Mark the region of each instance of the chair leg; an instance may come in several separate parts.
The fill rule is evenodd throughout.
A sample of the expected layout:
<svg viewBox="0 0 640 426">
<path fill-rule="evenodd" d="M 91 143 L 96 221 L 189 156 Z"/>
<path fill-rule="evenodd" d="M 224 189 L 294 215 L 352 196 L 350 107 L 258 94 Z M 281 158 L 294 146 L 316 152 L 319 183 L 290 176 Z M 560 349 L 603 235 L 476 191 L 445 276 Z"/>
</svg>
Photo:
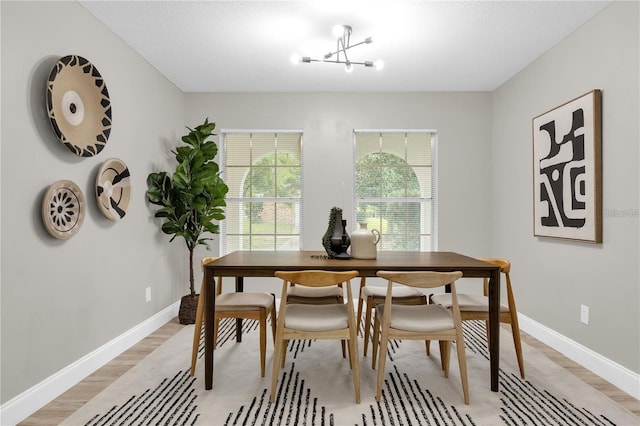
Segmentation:
<svg viewBox="0 0 640 426">
<path fill-rule="evenodd" d="M 361 324 L 362 315 L 363 303 L 361 296 L 360 297 L 358 303 L 356 321 L 357 319 L 357 330 L 360 330 Z M 364 329 L 363 332 L 364 334 Z"/>
<path fill-rule="evenodd" d="M 192 353 L 191 365 L 190 370 L 190 375 L 194 377 L 196 364 L 202 329 L 204 312 L 205 286 L 201 285 L 200 294 L 198 301 L 195 322 L 193 342 Z"/>
<path fill-rule="evenodd" d="M 368 346 L 370 336 L 371 318 L 371 311 L 376 307 L 372 306 L 373 302 L 373 297 L 368 297 L 366 301 L 365 308 L 366 312 L 365 313 L 365 321 L 363 333 L 364 333 L 364 340 L 363 353 L 365 357 L 367 356 Z"/>
<path fill-rule="evenodd" d="M 275 302 L 272 307 L 270 315 L 270 319 L 272 331 L 272 336 L 275 347 L 276 335 L 276 311 Z"/>
<path fill-rule="evenodd" d="M 350 338 L 348 342 L 349 346 L 349 351 L 351 363 L 353 379 L 354 383 L 355 401 L 358 405 L 361 401 L 360 392 L 360 373 L 359 366 L 357 342 L 357 330 L 352 326 L 350 330 Z"/>
<path fill-rule="evenodd" d="M 265 371 L 266 349 L 266 330 L 267 326 L 266 321 L 267 314 L 265 308 L 261 308 L 260 311 L 259 327 L 260 331 L 260 357 L 261 377 L 265 377 Z"/>
<path fill-rule="evenodd" d="M 347 343 L 345 340 L 341 340 L 341 349 L 342 357 L 345 358 L 347 357 Z M 338 297 L 336 301 L 337 304 L 344 304 L 344 298 L 342 297 Z"/>
<path fill-rule="evenodd" d="M 378 356 L 379 349 L 380 327 L 380 322 L 377 313 L 374 317 L 374 327 L 372 341 L 372 361 L 371 363 L 372 369 L 376 369 L 376 363 Z"/>
<path fill-rule="evenodd" d="M 286 353 L 288 346 L 288 340 L 283 340 L 281 351 L 281 368 L 284 368 L 286 359 Z"/>
<path fill-rule="evenodd" d="M 274 404 L 276 395 L 280 368 L 282 360 L 283 345 L 284 341 L 277 336 L 275 344 L 273 357 L 272 378 L 270 397 L 270 402 Z"/>
<path fill-rule="evenodd" d="M 456 343 L 457 354 L 462 386 L 463 389 L 464 403 L 468 405 L 469 403 L 469 396 L 468 383 L 467 370 L 466 357 L 463 338 L 462 334 L 462 330 L 458 330 L 457 334 Z"/>
<path fill-rule="evenodd" d="M 441 361 L 442 368 L 444 372 L 445 377 L 449 378 L 448 377 L 450 362 L 450 341 L 443 340 L 439 341 Z"/>
<path fill-rule="evenodd" d="M 511 311 L 511 326 L 513 339 L 517 358 L 521 377 L 523 379 L 525 378 L 525 374 L 523 356 L 522 351 L 520 334 L 518 321 L 517 317 L 517 313 Z"/>
<path fill-rule="evenodd" d="M 379 356 L 377 377 L 376 396 L 376 401 L 380 402 L 381 398 L 381 393 L 384 376 L 387 352 L 388 342 L 388 333 L 384 331 L 380 334 L 382 334 L 378 352 Z M 375 322 L 379 321 L 377 316 Z M 375 328 L 374 332 L 378 330 Z M 376 353 L 374 349 L 374 355 Z M 375 341 L 374 344 L 375 347 Z"/>
<path fill-rule="evenodd" d="M 213 348 L 216 349 L 217 347 L 218 339 L 218 335 L 220 320 L 220 318 L 216 317 L 214 320 L 214 337 Z"/>
</svg>

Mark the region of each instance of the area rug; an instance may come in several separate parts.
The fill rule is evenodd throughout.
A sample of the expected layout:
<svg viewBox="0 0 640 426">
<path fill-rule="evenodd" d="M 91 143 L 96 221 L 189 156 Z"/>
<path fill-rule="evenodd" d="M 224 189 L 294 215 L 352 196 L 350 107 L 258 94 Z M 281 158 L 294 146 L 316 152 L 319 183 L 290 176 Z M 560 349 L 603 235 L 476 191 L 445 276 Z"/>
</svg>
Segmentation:
<svg viewBox="0 0 640 426">
<path fill-rule="evenodd" d="M 362 338 L 359 342 L 361 374 L 361 404 L 355 403 L 351 372 L 338 342 L 318 340 L 291 343 L 288 351 L 285 367 L 281 372 L 275 404 L 269 403 L 273 343 L 269 340 L 266 377 L 260 378 L 257 323 L 245 320 L 243 342 L 235 342 L 232 320 L 222 323 L 219 345 L 215 352 L 213 390 L 205 391 L 202 342 L 195 377 L 189 375 L 193 326 L 187 326 L 113 383 L 65 421 L 63 425 L 202 425 L 207 426 L 230 425 L 477 425 L 639 425 L 639 418 L 551 361 L 539 351 L 523 343 L 526 379 L 520 378 L 510 332 L 501 328 L 500 392 L 490 392 L 489 362 L 484 324 L 480 322 L 465 322 L 465 341 L 470 391 L 470 405 L 464 405 L 455 349 L 451 351 L 450 377 L 445 378 L 441 369 L 437 342 L 432 342 L 431 356 L 426 356 L 424 342 L 394 341 L 390 347 L 381 402 L 375 400 L 376 370 L 371 369 L 371 347 L 367 357 L 362 356 Z"/>
</svg>

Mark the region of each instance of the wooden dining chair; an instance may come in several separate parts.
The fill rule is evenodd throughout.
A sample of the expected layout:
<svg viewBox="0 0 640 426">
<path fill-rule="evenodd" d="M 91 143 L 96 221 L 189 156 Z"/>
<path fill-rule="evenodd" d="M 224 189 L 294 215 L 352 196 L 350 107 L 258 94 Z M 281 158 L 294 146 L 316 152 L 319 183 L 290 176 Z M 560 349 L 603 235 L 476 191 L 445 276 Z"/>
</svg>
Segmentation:
<svg viewBox="0 0 640 426">
<path fill-rule="evenodd" d="M 275 347 L 273 359 L 272 380 L 270 401 L 275 402 L 276 392 L 280 370 L 285 361 L 287 344 L 290 340 L 323 339 L 339 340 L 347 342 L 350 365 L 353 377 L 356 403 L 360 403 L 360 380 L 356 325 L 350 280 L 359 275 L 357 271 L 346 271 L 340 272 L 316 270 L 305 270 L 303 271 L 276 271 L 275 276 L 283 280 L 282 293 L 278 315 Z M 312 288 L 325 288 L 342 286 L 342 290 L 346 290 L 346 303 L 309 304 L 287 302 L 287 295 L 292 284 L 296 286 Z"/>
<path fill-rule="evenodd" d="M 365 313 L 363 335 L 364 339 L 363 352 L 364 356 L 367 356 L 371 325 L 372 312 L 378 304 L 384 303 L 386 295 L 386 287 L 366 286 L 366 277 L 361 277 L 361 281 L 357 311 L 357 326 L 359 331 L 364 307 Z M 393 291 L 393 303 L 407 305 L 419 305 L 428 303 L 427 296 L 417 289 L 406 287 L 394 287 Z"/>
<path fill-rule="evenodd" d="M 344 304 L 344 292 L 341 285 L 326 287 L 310 287 L 292 284 L 290 284 L 287 293 L 287 303 L 310 304 Z M 346 358 L 346 341 L 341 341 L 342 358 Z"/>
<path fill-rule="evenodd" d="M 450 352 L 450 342 L 455 341 L 462 385 L 464 403 L 469 404 L 469 397 L 466 359 L 462 326 L 454 282 L 462 276 L 462 272 L 407 271 L 403 272 L 378 271 L 377 276 L 388 280 L 384 304 L 377 305 L 375 310 L 374 325 L 372 368 L 376 369 L 376 358 L 378 358 L 376 400 L 380 401 L 389 341 L 393 339 L 408 340 L 439 340 L 441 361 L 445 376 L 448 377 Z M 429 304 L 425 305 L 399 305 L 393 303 L 393 289 L 394 283 L 412 288 L 428 289 L 450 284 L 452 297 L 452 309 L 450 310 L 438 305 Z"/>
<path fill-rule="evenodd" d="M 510 276 L 511 264 L 508 260 L 491 258 L 481 258 L 480 260 L 499 266 L 501 272 L 505 277 L 507 296 L 507 305 L 502 304 L 500 307 L 500 322 L 510 324 L 521 378 L 525 379 L 525 373 L 521 342 L 517 311 Z M 458 299 L 462 320 L 481 320 L 485 321 L 488 342 L 489 340 L 489 330 L 488 323 L 489 317 L 488 288 L 488 278 L 483 278 L 483 295 L 478 294 L 458 293 Z M 446 293 L 430 295 L 431 302 L 449 308 L 451 305 L 451 295 Z"/>
<path fill-rule="evenodd" d="M 215 305 L 214 334 L 214 350 L 217 345 L 220 318 L 231 318 L 255 320 L 259 322 L 260 344 L 260 356 L 261 376 L 265 377 L 267 319 L 270 315 L 272 334 L 275 343 L 276 325 L 276 316 L 275 299 L 273 294 L 249 292 L 236 292 L 222 293 L 222 277 L 217 278 Z M 206 288 L 203 277 L 197 308 L 194 332 L 190 374 L 194 376 L 203 321 L 205 312 Z M 202 269 L 207 264 L 217 259 L 217 257 L 204 257 L 201 263 Z"/>
</svg>

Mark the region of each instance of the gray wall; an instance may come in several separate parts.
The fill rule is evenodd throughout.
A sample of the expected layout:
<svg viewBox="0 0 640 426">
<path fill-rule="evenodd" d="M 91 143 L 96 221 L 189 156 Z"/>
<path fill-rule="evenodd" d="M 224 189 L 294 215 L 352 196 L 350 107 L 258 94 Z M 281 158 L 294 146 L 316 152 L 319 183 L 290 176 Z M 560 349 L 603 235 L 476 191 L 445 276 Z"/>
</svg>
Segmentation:
<svg viewBox="0 0 640 426">
<path fill-rule="evenodd" d="M 460 252 L 473 256 L 487 255 L 491 241 L 490 227 L 477 225 L 490 223 L 490 111 L 490 93 L 387 93 L 379 94 L 341 93 L 321 94 L 247 93 L 205 94 L 186 94 L 186 120 L 190 123 L 197 123 L 207 116 L 218 122 L 220 129 L 298 129 L 304 132 L 303 148 L 304 188 L 303 248 L 309 250 L 322 250 L 321 237 L 325 233 L 330 209 L 335 205 L 343 207 L 350 231 L 356 229 L 352 216 L 352 177 L 354 172 L 353 129 L 434 129 L 438 131 L 439 229 L 439 250 Z M 343 182 L 346 194 L 343 201 Z"/>
<path fill-rule="evenodd" d="M 326 229 L 329 211 L 333 205 L 341 205 L 345 210 L 347 219 L 351 219 L 353 194 L 350 188 L 354 171 L 353 129 L 436 129 L 438 134 L 440 202 L 439 207 L 440 233 L 439 250 L 464 250 L 473 255 L 479 255 L 488 249 L 489 229 L 480 229 L 469 219 L 472 215 L 482 222 L 489 221 L 488 209 L 490 193 L 487 183 L 490 176 L 490 93 L 392 93 L 374 94 L 344 93 L 322 94 L 316 93 L 294 94 L 243 93 L 239 94 L 186 94 L 186 121 L 195 123 L 203 119 L 203 112 L 217 121 L 220 129 L 301 129 L 304 133 L 303 152 L 305 204 L 304 227 L 304 249 L 322 249 L 321 239 Z M 342 192 L 343 182 L 346 190 L 344 206 Z M 350 222 L 350 229 L 356 229 L 356 225 Z"/>
<path fill-rule="evenodd" d="M 146 176 L 150 171 L 169 168 L 168 146 L 174 146 L 184 132 L 184 95 L 76 2 L 13 2 L 1 1 L 2 74 L 1 179 L 1 367 L 2 373 L 1 394 L 3 403 L 125 332 L 177 301 L 187 288 L 186 248 L 162 235 L 145 200 Z M 45 82 L 54 61 L 68 54 L 78 54 L 92 61 L 106 80 L 113 107 L 113 131 L 105 148 L 99 155 L 89 158 L 76 157 L 55 138 L 44 109 Z M 86 200 L 87 214 L 79 233 L 66 242 L 48 236 L 41 219 L 41 200 L 48 186 L 60 179 L 71 179 L 81 188 Z M 102 162 L 111 157 L 121 158 L 131 170 L 132 198 L 126 217 L 118 223 L 107 220 L 98 210 L 95 200 L 95 175 Z M 145 303 L 146 286 L 152 287 L 152 301 Z"/>
<path fill-rule="evenodd" d="M 492 213 L 492 227 L 495 232 L 492 251 L 494 255 L 509 257 L 513 263 L 513 276 L 519 312 L 635 372 L 640 372 L 640 253 L 639 248 L 640 234 L 638 213 L 640 188 L 638 167 L 639 161 L 639 2 L 616 2 L 493 93 L 492 185 L 496 209 Z M 594 244 L 533 237 L 531 118 L 594 89 L 602 89 L 603 131 L 603 244 Z M 588 326 L 579 322 L 581 303 L 590 306 L 591 320 Z M 626 213 L 623 217 L 606 213 L 615 210 Z"/>
</svg>

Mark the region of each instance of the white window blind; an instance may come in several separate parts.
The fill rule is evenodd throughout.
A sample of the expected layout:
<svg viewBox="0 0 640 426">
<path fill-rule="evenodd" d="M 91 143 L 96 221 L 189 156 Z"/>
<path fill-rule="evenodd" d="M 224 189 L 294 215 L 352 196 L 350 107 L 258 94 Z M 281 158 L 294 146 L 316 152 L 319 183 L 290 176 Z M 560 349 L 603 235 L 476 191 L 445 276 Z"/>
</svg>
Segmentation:
<svg viewBox="0 0 640 426">
<path fill-rule="evenodd" d="M 223 174 L 229 189 L 226 199 L 226 218 L 221 225 L 221 255 L 238 250 L 297 250 L 301 249 L 302 221 L 302 183 L 301 144 L 302 132 L 285 131 L 281 132 L 236 132 L 228 131 L 222 133 L 224 162 Z"/>
<path fill-rule="evenodd" d="M 431 251 L 437 249 L 437 205 L 435 172 L 436 134 L 432 131 L 359 131 L 355 132 L 355 168 L 354 185 L 356 222 L 367 222 L 368 228 L 378 230 L 382 237 L 378 249 L 393 251 Z"/>
</svg>

